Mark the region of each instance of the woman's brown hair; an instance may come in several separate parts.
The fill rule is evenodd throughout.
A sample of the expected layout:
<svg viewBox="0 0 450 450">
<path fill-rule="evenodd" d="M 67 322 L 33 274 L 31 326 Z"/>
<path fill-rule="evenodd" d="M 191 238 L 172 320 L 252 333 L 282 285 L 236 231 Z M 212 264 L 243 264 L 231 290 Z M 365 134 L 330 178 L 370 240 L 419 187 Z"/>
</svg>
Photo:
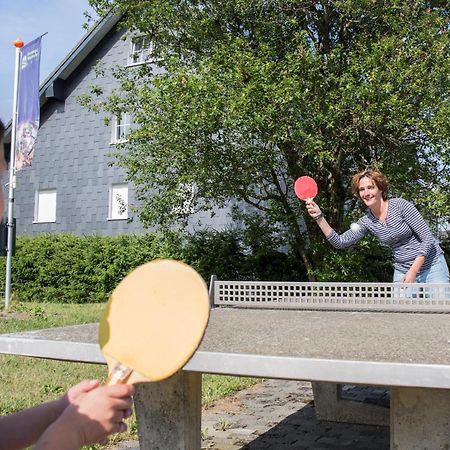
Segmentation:
<svg viewBox="0 0 450 450">
<path fill-rule="evenodd" d="M 387 200 L 388 197 L 389 183 L 385 175 L 378 171 L 369 169 L 369 170 L 362 171 L 354 175 L 351 182 L 352 186 L 352 191 L 353 195 L 360 199 L 359 190 L 359 184 L 361 179 L 365 177 L 371 179 L 382 193 L 383 200 Z"/>
</svg>

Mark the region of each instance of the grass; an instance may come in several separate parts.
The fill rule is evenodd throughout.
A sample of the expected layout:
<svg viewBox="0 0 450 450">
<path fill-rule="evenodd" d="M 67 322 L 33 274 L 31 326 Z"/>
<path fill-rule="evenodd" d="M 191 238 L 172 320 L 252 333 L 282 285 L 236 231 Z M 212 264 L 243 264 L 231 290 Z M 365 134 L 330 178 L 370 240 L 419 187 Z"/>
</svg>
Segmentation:
<svg viewBox="0 0 450 450">
<path fill-rule="evenodd" d="M 83 379 L 97 378 L 104 381 L 106 374 L 106 366 L 99 365 L 36 359 L 27 357 L 0 355 L 0 414 L 6 414 L 57 398 L 65 392 L 69 387 Z M 103 308 L 103 304 L 93 304 L 21 303 L 13 301 L 9 311 L 0 314 L 0 333 L 7 333 L 77 324 L 97 322 Z M 202 391 L 202 406 L 208 406 L 218 399 L 222 398 L 256 383 L 261 380 L 250 378 L 212 375 L 204 374 L 203 378 Z M 113 443 L 123 439 L 137 439 L 135 417 L 129 419 L 129 431 L 112 437 Z M 98 445 L 89 447 L 91 449 L 100 449 L 106 447 Z"/>
</svg>

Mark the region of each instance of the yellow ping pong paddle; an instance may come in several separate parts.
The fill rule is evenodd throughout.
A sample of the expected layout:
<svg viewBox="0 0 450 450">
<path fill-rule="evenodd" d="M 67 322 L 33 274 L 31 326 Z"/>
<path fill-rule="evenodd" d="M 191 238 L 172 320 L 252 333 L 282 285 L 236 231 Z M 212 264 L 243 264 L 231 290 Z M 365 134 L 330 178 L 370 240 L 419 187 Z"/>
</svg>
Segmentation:
<svg viewBox="0 0 450 450">
<path fill-rule="evenodd" d="M 109 377 L 106 384 L 132 383 L 161 380 L 169 377 L 181 369 L 194 353 L 201 341 L 208 322 L 210 307 L 206 284 L 197 272 L 189 266 L 179 261 L 160 259 L 141 265 L 126 276 L 115 288 L 102 315 L 99 326 L 99 343 L 109 367 Z"/>
</svg>

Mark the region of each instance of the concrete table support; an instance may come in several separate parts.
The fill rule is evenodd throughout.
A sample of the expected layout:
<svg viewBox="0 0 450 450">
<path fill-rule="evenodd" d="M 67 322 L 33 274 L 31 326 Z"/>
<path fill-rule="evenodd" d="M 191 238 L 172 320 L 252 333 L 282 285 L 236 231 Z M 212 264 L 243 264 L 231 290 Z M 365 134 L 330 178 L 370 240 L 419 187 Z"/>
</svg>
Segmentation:
<svg viewBox="0 0 450 450">
<path fill-rule="evenodd" d="M 342 398 L 342 384 L 322 382 L 312 382 L 316 417 L 320 420 L 339 422 L 356 423 L 369 425 L 388 426 L 390 418 L 389 408 L 374 404 L 359 402 Z"/>
<path fill-rule="evenodd" d="M 450 449 L 450 390 L 413 388 L 396 387 L 391 389 L 391 450 L 398 450 Z"/>
<path fill-rule="evenodd" d="M 165 450 L 169 449 L 186 450 L 198 450 L 201 446 L 201 374 L 187 371 L 180 371 L 169 379 L 161 382 L 139 384 L 136 386 L 135 405 L 140 446 L 140 450 Z"/>
</svg>

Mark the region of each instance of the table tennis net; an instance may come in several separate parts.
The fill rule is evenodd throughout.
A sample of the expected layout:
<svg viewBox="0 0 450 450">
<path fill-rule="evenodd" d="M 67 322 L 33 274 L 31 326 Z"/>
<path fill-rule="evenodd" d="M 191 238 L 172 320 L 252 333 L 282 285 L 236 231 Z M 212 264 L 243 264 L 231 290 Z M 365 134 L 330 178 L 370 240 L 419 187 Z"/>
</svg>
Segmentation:
<svg viewBox="0 0 450 450">
<path fill-rule="evenodd" d="M 231 306 L 259 308 L 305 309 L 356 310 L 373 310 L 450 312 L 450 284 L 417 284 L 380 283 L 294 282 L 242 281 L 220 281 L 212 277 L 210 291 L 211 301 L 214 306 Z"/>
</svg>

